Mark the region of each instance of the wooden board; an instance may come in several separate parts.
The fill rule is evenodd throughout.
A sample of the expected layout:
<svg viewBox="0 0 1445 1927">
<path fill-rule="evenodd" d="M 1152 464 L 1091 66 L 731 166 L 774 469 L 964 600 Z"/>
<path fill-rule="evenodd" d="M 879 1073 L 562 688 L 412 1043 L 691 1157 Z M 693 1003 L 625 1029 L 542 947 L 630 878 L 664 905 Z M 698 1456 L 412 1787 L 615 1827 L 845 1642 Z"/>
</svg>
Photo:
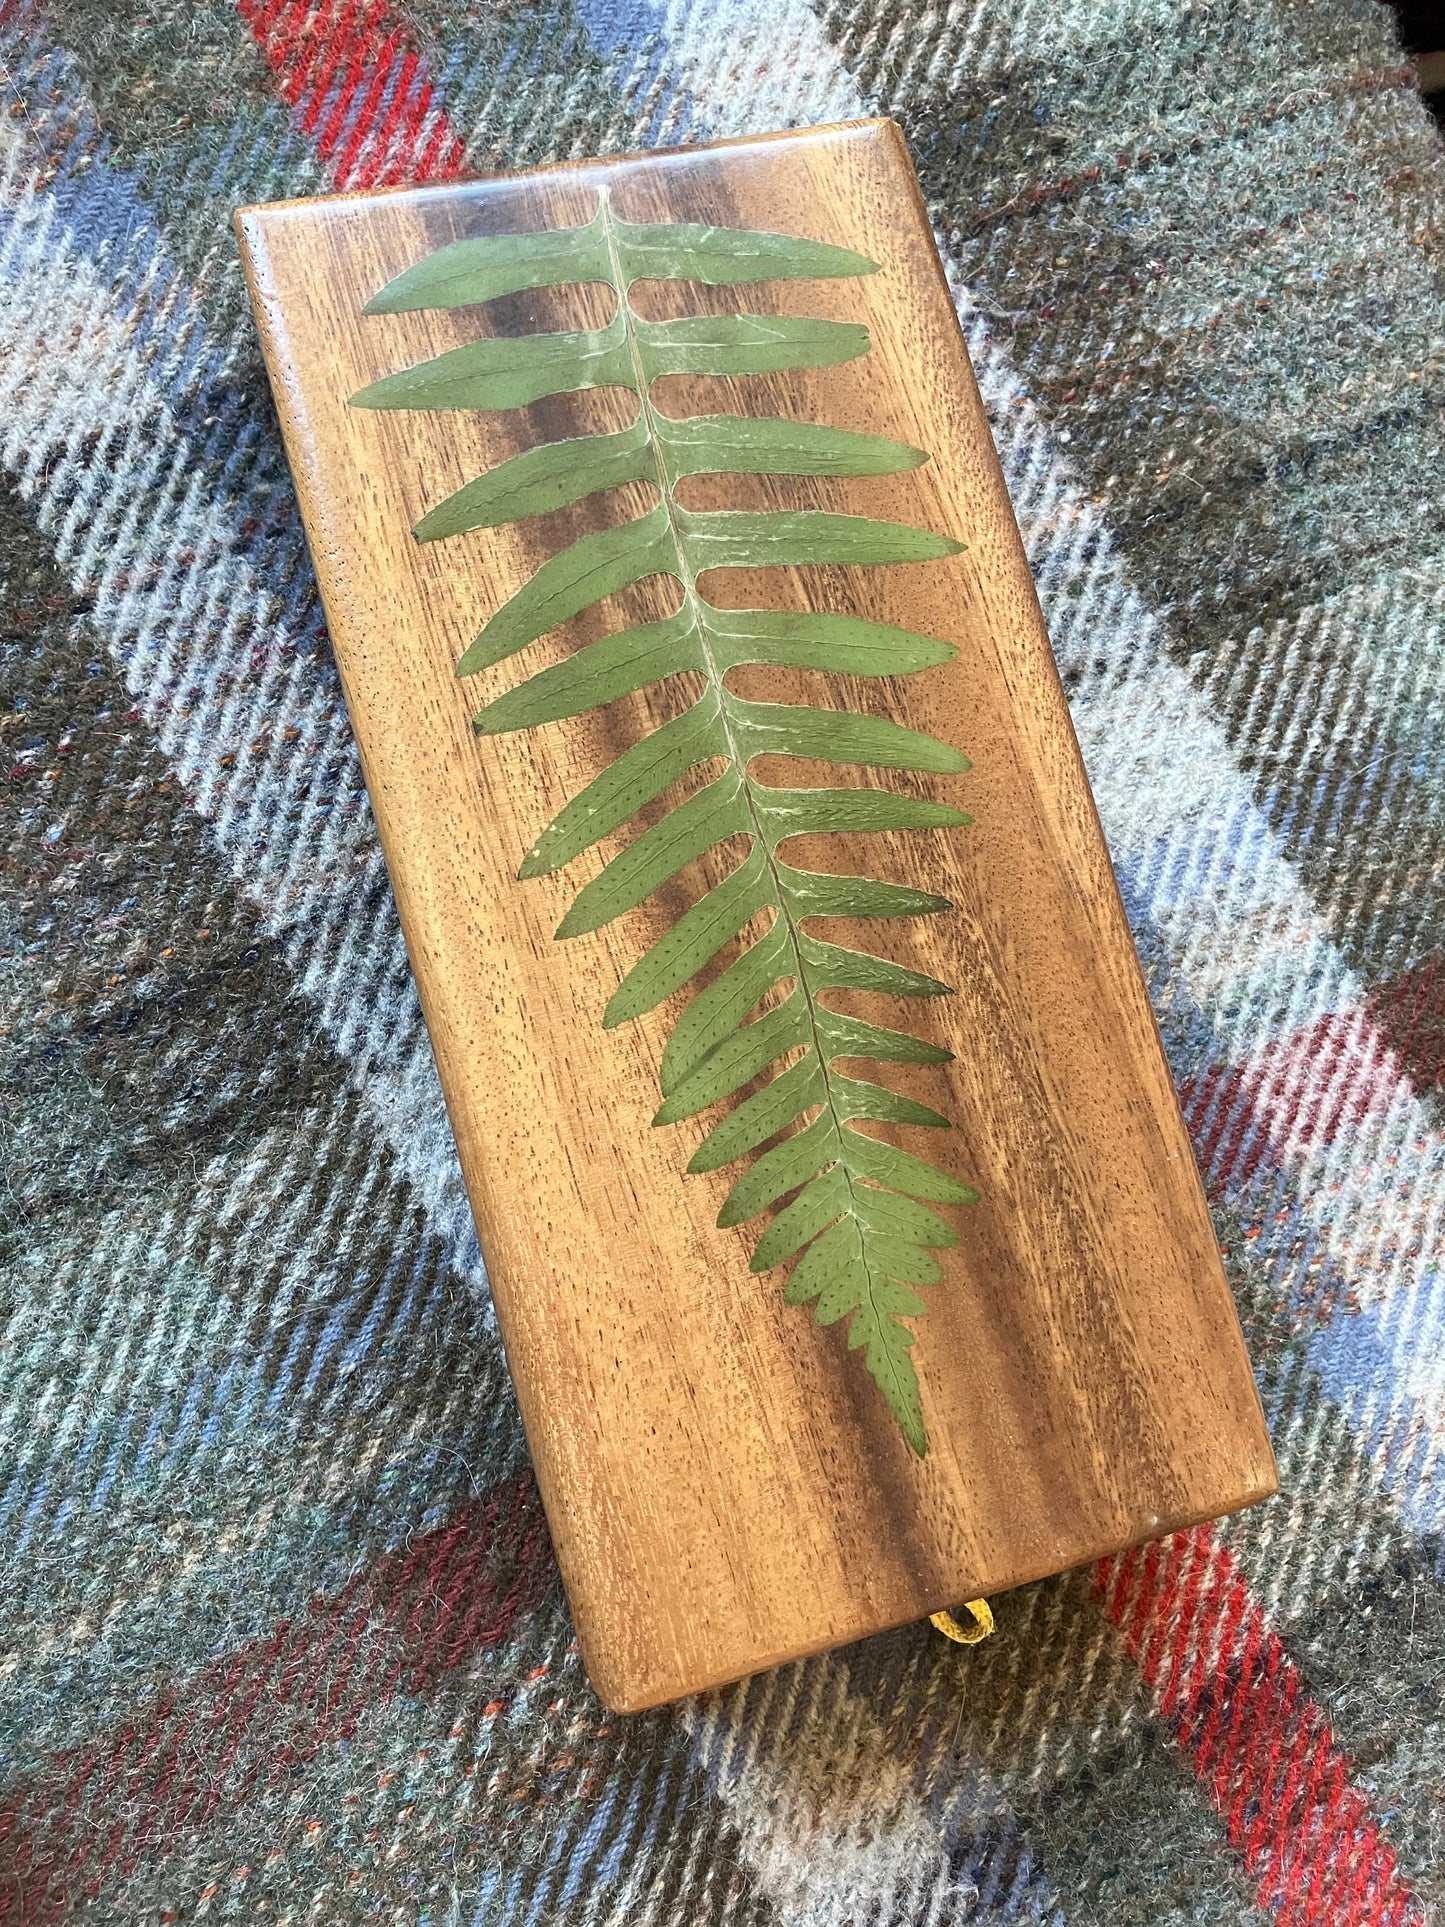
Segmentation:
<svg viewBox="0 0 1445 1927">
<path fill-rule="evenodd" d="M 871 122 L 495 180 L 248 209 L 236 216 L 261 332 L 358 742 L 477 1223 L 541 1488 L 590 1677 L 611 1707 L 632 1711 L 988 1594 L 1261 1499 L 1275 1488 L 1273 1461 L 1233 1307 L 1013 517 L 905 147 L 890 122 Z M 957 986 L 956 996 L 907 1006 L 909 1026 L 957 1052 L 947 1067 L 895 1066 L 896 1082 L 954 1120 L 951 1133 L 872 1127 L 976 1187 L 913 1347 L 931 1445 L 916 1459 L 843 1336 L 783 1301 L 784 1274 L 749 1272 L 758 1227 L 716 1228 L 732 1172 L 684 1176 L 699 1124 L 652 1127 L 661 1050 L 681 1003 L 608 1031 L 601 1010 L 629 966 L 700 891 L 676 883 L 601 933 L 558 944 L 551 933 L 595 860 L 521 883 L 517 862 L 563 802 L 681 699 L 664 683 L 586 717 L 478 741 L 469 725 L 479 701 L 647 609 L 653 584 L 627 591 L 465 685 L 453 667 L 478 628 L 559 547 L 621 513 L 605 496 L 512 526 L 421 545 L 408 532 L 422 513 L 481 470 L 541 439 L 626 424 L 633 398 L 618 390 L 563 396 L 504 414 L 358 411 L 346 399 L 370 381 L 483 334 L 606 316 L 602 290 L 529 293 L 481 309 L 361 316 L 364 302 L 401 270 L 453 237 L 587 222 L 604 183 L 623 217 L 773 229 L 861 250 L 883 266 L 866 279 L 640 290 L 658 314 L 744 309 L 865 321 L 873 344 L 866 358 L 809 372 L 696 383 L 690 406 L 777 413 L 900 437 L 934 453 L 928 466 L 863 480 L 696 479 L 691 506 L 790 505 L 880 516 L 953 533 L 967 549 L 926 565 L 735 572 L 710 592 L 720 604 L 845 610 L 956 642 L 957 660 L 906 679 L 835 679 L 834 701 L 937 733 L 973 759 L 968 775 L 901 779 L 972 813 L 965 831 L 813 840 L 813 865 L 914 881 L 953 900 L 951 913 L 853 927 L 851 939 Z M 734 671 L 748 696 L 798 700 L 802 671 Z"/>
</svg>

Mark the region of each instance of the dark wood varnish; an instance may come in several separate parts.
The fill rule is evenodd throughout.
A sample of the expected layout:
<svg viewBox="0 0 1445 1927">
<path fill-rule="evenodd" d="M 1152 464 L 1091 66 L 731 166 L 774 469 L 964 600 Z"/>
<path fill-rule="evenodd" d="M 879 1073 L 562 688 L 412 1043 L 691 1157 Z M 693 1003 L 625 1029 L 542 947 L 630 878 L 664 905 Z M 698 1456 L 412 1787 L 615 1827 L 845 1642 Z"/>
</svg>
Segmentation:
<svg viewBox="0 0 1445 1927">
<path fill-rule="evenodd" d="M 591 1678 L 609 1705 L 631 1711 L 1011 1586 L 1256 1501 L 1275 1489 L 1274 1467 L 1238 1324 L 973 376 L 901 137 L 889 122 L 871 122 L 489 181 L 242 210 L 236 223 L 329 622 L 562 1570 Z M 978 1189 L 915 1344 L 931 1450 L 916 1461 L 842 1335 L 782 1303 L 782 1273 L 748 1272 L 758 1227 L 715 1228 L 730 1174 L 684 1176 L 698 1124 L 653 1129 L 658 1060 L 678 1004 L 609 1033 L 599 1017 L 626 968 L 698 892 L 695 878 L 600 934 L 557 945 L 550 934 L 594 861 L 521 884 L 516 863 L 560 805 L 680 697 L 664 685 L 592 717 L 477 742 L 468 719 L 482 701 L 593 636 L 649 613 L 646 584 L 464 685 L 452 667 L 479 626 L 550 552 L 617 514 L 603 499 L 514 527 L 417 546 L 410 525 L 474 473 L 539 440 L 628 420 L 629 397 L 596 391 L 504 415 L 350 412 L 345 399 L 370 380 L 483 332 L 600 319 L 597 290 L 515 296 L 488 312 L 361 317 L 364 300 L 425 251 L 457 235 L 585 221 L 605 179 L 623 215 L 778 229 L 861 250 L 884 265 L 867 279 L 664 292 L 671 313 L 735 306 L 866 322 L 874 345 L 866 360 L 813 373 L 678 385 L 689 409 L 779 413 L 895 436 L 933 452 L 924 469 L 862 481 L 695 481 L 691 506 L 812 505 L 918 523 L 964 539 L 964 554 L 924 565 L 768 573 L 710 584 L 716 601 L 845 610 L 955 641 L 957 662 L 882 685 L 834 679 L 834 699 L 942 735 L 973 758 L 971 773 L 925 784 L 976 819 L 962 832 L 813 840 L 799 860 L 913 882 L 954 900 L 949 915 L 836 930 L 958 987 L 955 997 L 909 1006 L 908 1026 L 956 1051 L 954 1063 L 887 1078 L 956 1120 L 948 1137 L 896 1135 Z M 803 699 L 792 672 L 751 670 L 734 677 L 745 694 Z"/>
</svg>

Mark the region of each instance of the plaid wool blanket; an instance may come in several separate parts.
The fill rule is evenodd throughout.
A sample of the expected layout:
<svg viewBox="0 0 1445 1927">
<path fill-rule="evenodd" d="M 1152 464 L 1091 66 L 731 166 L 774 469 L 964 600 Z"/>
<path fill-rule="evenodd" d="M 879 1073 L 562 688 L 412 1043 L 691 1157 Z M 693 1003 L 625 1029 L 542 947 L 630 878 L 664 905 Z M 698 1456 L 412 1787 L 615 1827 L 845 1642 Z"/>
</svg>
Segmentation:
<svg viewBox="0 0 1445 1927">
<path fill-rule="evenodd" d="M 1361 0 L 119 0 L 0 0 L 0 594 L 4 1285 L 0 1305 L 0 1921 L 384 1923 L 518 1927 L 851 1927 L 1024 1921 L 1084 1927 L 1420 1927 L 1445 1892 L 1441 1205 L 1445 1195 L 1445 650 L 1442 646 L 1442 156 L 1382 7 Z M 645 1717 L 608 1717 L 577 1664 L 228 231 L 234 205 L 883 112 L 903 125 L 932 208 L 1227 1257 L 1281 1462 L 1282 1494 L 1257 1512 L 995 1600 L 997 1636 L 967 1652 L 919 1626 Z"/>
</svg>

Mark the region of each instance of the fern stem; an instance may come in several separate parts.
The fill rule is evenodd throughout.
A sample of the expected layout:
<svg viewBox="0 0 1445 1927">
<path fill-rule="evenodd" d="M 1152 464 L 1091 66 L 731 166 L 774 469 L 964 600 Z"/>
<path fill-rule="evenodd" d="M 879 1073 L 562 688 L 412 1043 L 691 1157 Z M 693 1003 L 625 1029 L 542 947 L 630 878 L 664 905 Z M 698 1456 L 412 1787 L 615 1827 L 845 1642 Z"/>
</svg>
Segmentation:
<svg viewBox="0 0 1445 1927">
<path fill-rule="evenodd" d="M 623 320 L 641 411 L 651 445 L 656 479 L 667 518 L 685 601 L 696 626 L 707 677 L 718 703 L 721 726 L 752 824 L 755 844 L 761 850 L 770 873 L 777 912 L 785 926 L 797 982 L 802 989 L 813 1050 L 822 1071 L 824 1093 L 849 1201 L 846 1216 L 852 1221 L 876 1316 L 884 1315 L 873 1294 L 882 1281 L 868 1259 L 868 1245 L 855 1205 L 857 1183 L 847 1159 L 847 1137 L 835 1096 L 834 1073 L 817 1026 L 815 995 L 802 953 L 798 923 L 791 911 L 774 852 L 763 828 L 756 801 L 756 788 L 734 730 L 727 689 L 712 648 L 711 605 L 700 595 L 667 466 L 664 437 L 657 431 L 658 413 L 652 403 L 624 271 L 617 246 L 608 185 L 598 188 L 613 285 Z"/>
</svg>

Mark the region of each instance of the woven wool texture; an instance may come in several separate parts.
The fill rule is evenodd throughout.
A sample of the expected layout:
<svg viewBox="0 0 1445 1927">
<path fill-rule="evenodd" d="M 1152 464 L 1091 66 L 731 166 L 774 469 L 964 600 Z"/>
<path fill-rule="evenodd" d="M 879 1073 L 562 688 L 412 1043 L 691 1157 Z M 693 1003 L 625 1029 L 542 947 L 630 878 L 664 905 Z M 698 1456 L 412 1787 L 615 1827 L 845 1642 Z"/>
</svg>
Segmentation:
<svg viewBox="0 0 1445 1927">
<path fill-rule="evenodd" d="M 1442 156 L 1374 0 L 851 0 L 566 0 L 0 0 L 0 649 L 5 1285 L 0 1298 L 0 1920 L 383 1922 L 855 1927 L 964 1922 L 1419 1927 L 1445 1896 L 1441 1206 L 1445 1193 L 1445 657 L 1441 626 Z M 885 112 L 907 132 L 935 216 L 1258 1370 L 1284 1481 L 1280 1498 L 1241 1518 L 999 1599 L 997 1636 L 965 1652 L 920 1625 L 650 1716 L 608 1718 L 578 1667 L 227 229 L 234 204 Z"/>
</svg>

